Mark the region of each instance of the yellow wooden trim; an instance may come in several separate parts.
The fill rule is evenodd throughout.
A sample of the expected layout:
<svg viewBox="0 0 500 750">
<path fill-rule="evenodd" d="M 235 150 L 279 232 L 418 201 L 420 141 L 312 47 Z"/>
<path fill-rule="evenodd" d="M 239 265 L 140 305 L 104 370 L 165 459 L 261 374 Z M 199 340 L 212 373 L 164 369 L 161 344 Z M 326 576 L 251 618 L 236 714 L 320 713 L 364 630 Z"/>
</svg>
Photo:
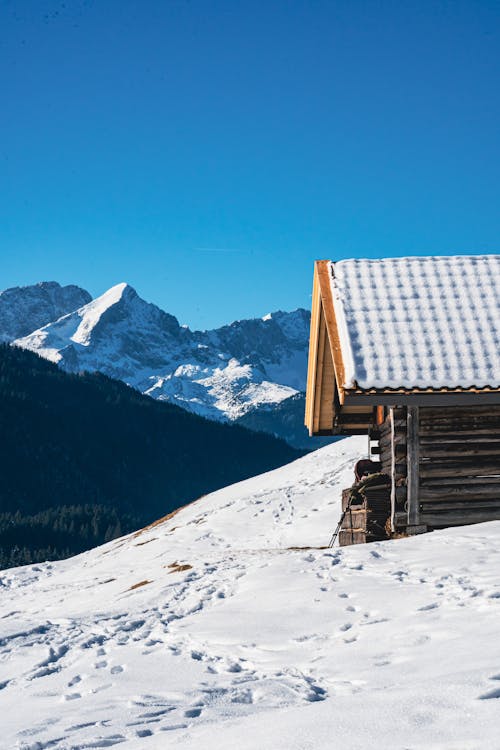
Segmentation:
<svg viewBox="0 0 500 750">
<path fill-rule="evenodd" d="M 317 275 L 319 284 L 322 307 L 324 313 L 329 341 L 333 360 L 340 404 L 344 403 L 345 368 L 343 362 L 340 341 L 334 307 L 331 286 L 330 261 L 323 260 L 316 262 Z"/>
<path fill-rule="evenodd" d="M 314 435 L 323 427 L 322 422 L 323 398 L 322 400 L 323 388 L 323 374 L 325 358 L 325 351 L 328 344 L 325 321 L 320 305 L 319 317 L 319 334 L 316 359 L 316 377 L 314 387 L 314 392 L 315 396 L 312 426 L 312 431 Z M 326 428 L 329 429 L 331 425 L 327 425 Z"/>
<path fill-rule="evenodd" d="M 315 266 L 313 278 L 313 286 L 309 344 L 308 367 L 306 393 L 305 424 L 309 431 L 309 435 L 312 436 L 314 429 L 314 409 L 316 394 L 316 384 L 317 362 L 319 333 L 320 315 L 320 294 L 316 266 Z"/>
</svg>

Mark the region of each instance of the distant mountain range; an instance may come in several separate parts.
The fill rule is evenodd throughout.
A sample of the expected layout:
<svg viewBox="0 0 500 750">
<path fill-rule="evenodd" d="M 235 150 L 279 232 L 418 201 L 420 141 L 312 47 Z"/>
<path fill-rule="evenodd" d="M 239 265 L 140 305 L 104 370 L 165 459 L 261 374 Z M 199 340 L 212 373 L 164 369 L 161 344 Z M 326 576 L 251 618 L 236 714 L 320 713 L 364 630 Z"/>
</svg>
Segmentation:
<svg viewBox="0 0 500 750">
<path fill-rule="evenodd" d="M 238 421 L 254 429 L 278 435 L 297 447 L 310 449 L 324 443 L 324 439 L 309 439 L 303 423 L 310 313 L 302 308 L 288 313 L 279 311 L 260 318 L 238 321 L 214 330 L 194 331 L 179 324 L 176 318 L 142 299 L 131 286 L 124 283 L 115 286 L 93 301 L 85 290 L 75 287 L 63 287 L 51 282 L 35 286 L 8 290 L 0 295 L 9 299 L 23 335 L 12 335 L 13 327 L 10 317 L 0 318 L 0 336 L 57 364 L 67 372 L 98 371 L 125 382 L 152 398 L 177 404 L 187 410 L 217 421 Z M 65 301 L 63 313 L 50 319 L 51 309 L 45 302 L 49 287 L 53 296 Z M 24 316 L 23 307 L 27 298 L 31 301 Z"/>
</svg>

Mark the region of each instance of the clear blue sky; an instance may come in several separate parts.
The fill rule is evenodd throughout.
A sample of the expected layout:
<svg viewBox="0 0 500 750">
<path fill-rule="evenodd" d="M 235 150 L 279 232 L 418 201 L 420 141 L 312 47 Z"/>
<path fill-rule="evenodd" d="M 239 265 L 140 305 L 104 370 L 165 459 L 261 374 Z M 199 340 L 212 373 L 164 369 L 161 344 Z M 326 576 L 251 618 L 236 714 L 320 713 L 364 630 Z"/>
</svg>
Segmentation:
<svg viewBox="0 0 500 750">
<path fill-rule="evenodd" d="M 309 304 L 314 258 L 500 252 L 499 172 L 500 98 L 500 2 L 491 0 L 346 1 L 200 0 L 0 0 L 0 78 L 2 115 L 0 119 L 0 288 L 47 279 L 78 283 L 96 295 L 118 281 L 128 281 L 143 295 L 194 327 L 210 327 L 235 319 Z"/>
</svg>

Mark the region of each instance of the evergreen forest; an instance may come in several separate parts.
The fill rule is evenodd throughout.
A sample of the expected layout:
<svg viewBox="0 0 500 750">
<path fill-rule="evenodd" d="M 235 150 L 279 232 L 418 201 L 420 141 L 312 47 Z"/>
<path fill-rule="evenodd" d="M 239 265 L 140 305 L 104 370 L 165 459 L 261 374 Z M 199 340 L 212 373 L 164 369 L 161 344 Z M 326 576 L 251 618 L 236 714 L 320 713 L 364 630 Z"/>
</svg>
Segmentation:
<svg viewBox="0 0 500 750">
<path fill-rule="evenodd" d="M 303 454 L 282 441 L 264 433 L 253 432 L 240 426 L 213 422 L 190 413 L 172 404 L 156 401 L 117 381 L 98 373 L 67 374 L 51 363 L 30 352 L 7 345 L 0 345 L 0 433 L 2 437 L 0 456 L 0 568 L 62 558 L 78 553 L 140 527 L 211 491 L 287 463 Z"/>
</svg>

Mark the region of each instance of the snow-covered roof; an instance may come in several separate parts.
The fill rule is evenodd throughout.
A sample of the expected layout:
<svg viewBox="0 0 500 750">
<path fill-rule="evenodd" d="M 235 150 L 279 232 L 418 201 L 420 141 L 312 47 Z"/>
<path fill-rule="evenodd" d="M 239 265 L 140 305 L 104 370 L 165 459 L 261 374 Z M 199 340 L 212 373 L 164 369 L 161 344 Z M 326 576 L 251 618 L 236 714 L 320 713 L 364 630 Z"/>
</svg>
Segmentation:
<svg viewBox="0 0 500 750">
<path fill-rule="evenodd" d="M 345 260 L 330 264 L 332 296 L 344 370 L 344 388 L 381 389 L 500 388 L 500 255 L 479 255 L 475 256 L 390 258 L 379 260 L 359 259 Z"/>
</svg>

